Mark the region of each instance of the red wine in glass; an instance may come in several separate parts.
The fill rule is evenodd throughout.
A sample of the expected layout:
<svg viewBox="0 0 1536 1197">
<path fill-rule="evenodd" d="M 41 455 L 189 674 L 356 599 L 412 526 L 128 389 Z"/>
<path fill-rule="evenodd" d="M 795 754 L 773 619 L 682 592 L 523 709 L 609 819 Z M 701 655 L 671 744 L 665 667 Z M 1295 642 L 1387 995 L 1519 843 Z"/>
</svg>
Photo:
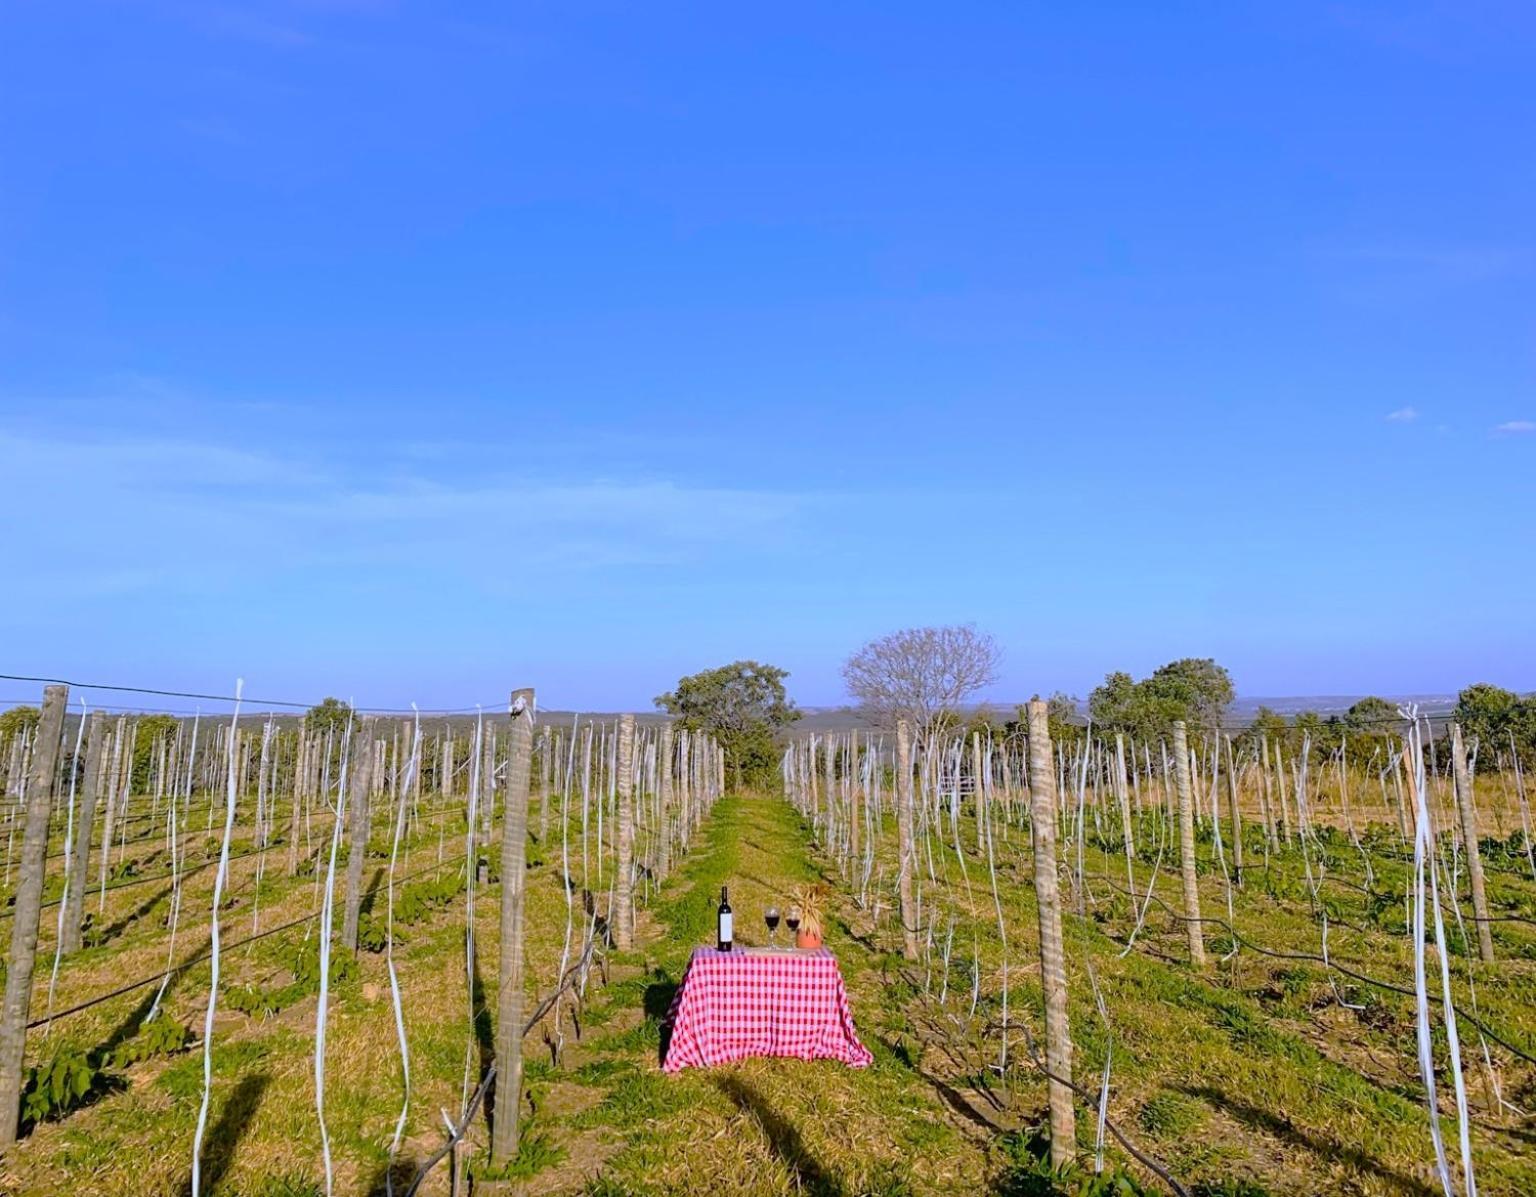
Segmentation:
<svg viewBox="0 0 1536 1197">
<path fill-rule="evenodd" d="M 791 932 L 797 932 L 801 921 L 801 913 L 798 907 L 791 907 L 787 913 L 786 922 L 788 927 Z"/>
</svg>

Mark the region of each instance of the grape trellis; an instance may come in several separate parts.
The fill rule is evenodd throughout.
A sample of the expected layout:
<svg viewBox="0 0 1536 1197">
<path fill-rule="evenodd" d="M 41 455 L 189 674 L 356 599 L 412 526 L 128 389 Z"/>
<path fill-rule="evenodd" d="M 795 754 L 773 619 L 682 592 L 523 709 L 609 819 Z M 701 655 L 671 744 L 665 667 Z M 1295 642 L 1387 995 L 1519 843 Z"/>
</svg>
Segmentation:
<svg viewBox="0 0 1536 1197">
<path fill-rule="evenodd" d="M 495 710 L 368 712 L 318 706 L 310 717 L 256 701 L 201 702 L 195 711 L 111 710 L 121 693 L 47 685 L 37 718 L 0 741 L 6 862 L 2 887 L 10 945 L 0 1026 L 0 1145 L 123 1084 L 124 1071 L 147 1061 L 195 1061 L 200 1112 L 179 1168 L 193 1194 L 208 1191 L 210 1173 L 228 1165 L 207 1147 L 211 1091 L 222 1084 L 221 1070 L 262 1052 L 262 1035 L 305 1036 L 311 1041 L 313 1107 L 321 1147 L 312 1178 L 328 1194 L 344 1161 L 337 1148 L 362 1133 L 382 1133 L 389 1156 L 378 1186 L 386 1192 L 416 1192 L 433 1167 L 453 1185 L 478 1151 L 493 1169 L 516 1157 L 525 1040 L 554 1062 L 581 1030 L 585 995 L 604 978 L 608 950 L 628 947 L 636 915 L 687 851 L 724 784 L 723 754 L 713 738 L 653 719 L 538 716 L 530 689 Z M 326 1040 L 338 1031 L 382 1047 L 367 1089 L 393 1092 L 387 1124 L 367 1132 L 342 1100 L 344 1059 Z M 401 960 L 415 940 L 459 934 L 463 966 L 453 978 L 408 973 Z M 449 995 L 462 1011 L 456 1047 L 413 1027 L 413 1014 Z M 555 957 L 525 950 L 525 918 L 560 927 Z M 337 987 L 362 990 L 367 1014 L 336 1009 Z"/>
<path fill-rule="evenodd" d="M 1520 1022 L 1536 956 L 1536 872 L 1525 771 L 1514 745 L 1468 743 L 1455 723 L 1411 710 L 1323 751 L 1304 732 L 1273 738 L 1257 728 L 1173 726 L 1146 741 L 1058 721 L 1039 700 L 1008 725 L 951 723 L 920 743 L 909 724 L 797 737 L 782 755 L 782 784 L 868 932 L 905 960 L 903 978 L 916 995 L 906 1019 L 924 1060 L 1004 1113 L 1045 1088 L 1052 1164 L 1071 1167 L 1082 1139 L 1076 1117 L 1093 1119 L 1091 1168 L 1103 1170 L 1111 1138 L 1174 1192 L 1184 1187 L 1117 1122 L 1116 1072 L 1147 1028 L 1119 1026 L 1109 973 L 1130 957 L 1173 967 L 1159 982 L 1183 1001 L 1210 1005 L 1261 1053 L 1273 1037 L 1234 995 L 1284 993 L 1283 986 L 1316 986 L 1313 1008 L 1336 1010 L 1339 1043 L 1391 1035 L 1404 1056 L 1361 1083 L 1407 1088 L 1414 1074 L 1424 1111 L 1423 1159 L 1447 1197 L 1478 1192 L 1479 1134 L 1529 1121 L 1514 1095 L 1532 1092 L 1536 1047 Z"/>
</svg>

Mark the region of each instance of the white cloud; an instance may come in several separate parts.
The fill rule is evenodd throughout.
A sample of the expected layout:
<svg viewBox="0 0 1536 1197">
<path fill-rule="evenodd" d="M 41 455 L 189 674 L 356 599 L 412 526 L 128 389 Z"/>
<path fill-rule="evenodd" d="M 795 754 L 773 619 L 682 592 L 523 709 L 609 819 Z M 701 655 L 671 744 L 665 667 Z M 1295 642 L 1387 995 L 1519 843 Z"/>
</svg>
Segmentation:
<svg viewBox="0 0 1536 1197">
<path fill-rule="evenodd" d="M 41 596 L 56 588 L 78 596 L 133 592 L 169 595 L 225 590 L 274 573 L 320 581 L 352 576 L 384 586 L 424 582 L 500 591 L 535 576 L 589 574 L 603 569 L 714 564 L 778 546 L 792 546 L 812 496 L 723 486 L 692 486 L 668 479 L 584 477 L 537 478 L 472 472 L 460 460 L 412 464 L 408 474 L 209 441 L 150 438 L 109 440 L 0 430 L 0 473 L 14 489 L 42 497 L 9 544 L 22 589 Z"/>
<path fill-rule="evenodd" d="M 1498 435 L 1526 435 L 1536 433 L 1536 421 L 1528 420 L 1512 420 L 1497 425 L 1493 431 Z"/>
<path fill-rule="evenodd" d="M 1413 406 L 1406 406 L 1388 413 L 1385 418 L 1388 422 L 1407 423 L 1418 419 L 1420 414 Z"/>
</svg>

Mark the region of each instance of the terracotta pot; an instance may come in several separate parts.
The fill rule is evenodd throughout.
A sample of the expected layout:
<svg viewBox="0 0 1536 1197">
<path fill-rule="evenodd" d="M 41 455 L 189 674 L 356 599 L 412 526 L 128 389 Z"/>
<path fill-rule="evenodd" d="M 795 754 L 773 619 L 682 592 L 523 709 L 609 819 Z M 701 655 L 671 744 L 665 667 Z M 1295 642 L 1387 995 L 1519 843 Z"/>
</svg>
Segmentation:
<svg viewBox="0 0 1536 1197">
<path fill-rule="evenodd" d="M 823 940 L 819 933 L 811 932 L 801 929 L 796 932 L 796 946 L 800 949 L 815 949 L 823 946 Z"/>
</svg>

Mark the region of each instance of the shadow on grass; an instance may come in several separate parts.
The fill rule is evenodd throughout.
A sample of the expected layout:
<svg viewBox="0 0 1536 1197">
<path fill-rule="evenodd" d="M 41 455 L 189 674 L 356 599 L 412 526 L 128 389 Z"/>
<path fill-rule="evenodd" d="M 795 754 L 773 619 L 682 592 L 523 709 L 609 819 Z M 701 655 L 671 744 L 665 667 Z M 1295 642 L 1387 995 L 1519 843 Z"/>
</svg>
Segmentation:
<svg viewBox="0 0 1536 1197">
<path fill-rule="evenodd" d="M 658 1024 L 660 1035 L 658 1063 L 664 1062 L 670 1042 L 672 1027 L 672 1008 L 681 984 L 665 974 L 646 986 L 643 995 L 643 1012 L 647 1020 L 653 1021 Z"/>
<path fill-rule="evenodd" d="M 1262 1131 L 1290 1145 L 1310 1152 L 1323 1159 L 1342 1162 L 1390 1183 L 1394 1190 L 1417 1197 L 1436 1197 L 1438 1190 L 1411 1176 L 1386 1166 L 1356 1146 L 1344 1143 L 1331 1136 L 1306 1130 L 1294 1125 L 1288 1117 L 1242 1100 L 1212 1086 L 1179 1086 L 1182 1092 L 1205 1101 L 1250 1128 Z"/>
<path fill-rule="evenodd" d="M 150 913 L 156 905 L 164 900 L 174 892 L 174 886 L 169 885 L 143 902 L 137 907 L 105 928 L 97 935 L 90 937 L 90 946 L 94 947 L 108 944 L 122 934 L 137 921 Z"/>
<path fill-rule="evenodd" d="M 717 1086 L 739 1109 L 757 1122 L 767 1138 L 771 1149 L 789 1169 L 796 1191 L 812 1197 L 846 1197 L 847 1191 L 839 1178 L 827 1169 L 809 1152 L 795 1127 L 770 1107 L 760 1093 L 744 1079 L 736 1076 L 724 1076 L 716 1079 Z"/>
<path fill-rule="evenodd" d="M 1003 1125 L 995 1121 L 958 1089 L 920 1067 L 905 1043 L 877 1035 L 878 1042 L 887 1049 L 897 1061 L 934 1090 L 950 1107 L 953 1111 L 990 1136 L 1006 1129 Z M 982 1093 L 996 1110 L 1001 1108 L 990 1093 Z"/>
<path fill-rule="evenodd" d="M 396 1160 L 393 1165 L 385 1165 L 366 1181 L 363 1191 L 370 1197 L 387 1197 L 392 1194 L 398 1197 L 406 1192 L 415 1180 L 419 1165 L 415 1158 L 402 1158 Z"/>
<path fill-rule="evenodd" d="M 472 957 L 473 964 L 471 998 L 471 1006 L 474 1013 L 473 1023 L 479 1058 L 477 1081 L 483 1080 L 495 1061 L 494 1033 L 491 1012 L 486 1001 L 485 990 L 480 964 L 480 956 L 478 950 Z M 488 1128 L 494 1127 L 497 1090 L 494 1080 L 486 1093 L 483 1108 Z"/>
<path fill-rule="evenodd" d="M 270 1080 L 269 1074 L 259 1073 L 241 1079 L 226 1099 L 218 1119 L 209 1130 L 203 1145 L 201 1176 L 202 1191 L 217 1194 L 219 1184 L 231 1165 L 238 1145 L 245 1136 Z M 190 1175 L 180 1189 L 182 1197 L 188 1197 L 192 1191 Z"/>
</svg>

